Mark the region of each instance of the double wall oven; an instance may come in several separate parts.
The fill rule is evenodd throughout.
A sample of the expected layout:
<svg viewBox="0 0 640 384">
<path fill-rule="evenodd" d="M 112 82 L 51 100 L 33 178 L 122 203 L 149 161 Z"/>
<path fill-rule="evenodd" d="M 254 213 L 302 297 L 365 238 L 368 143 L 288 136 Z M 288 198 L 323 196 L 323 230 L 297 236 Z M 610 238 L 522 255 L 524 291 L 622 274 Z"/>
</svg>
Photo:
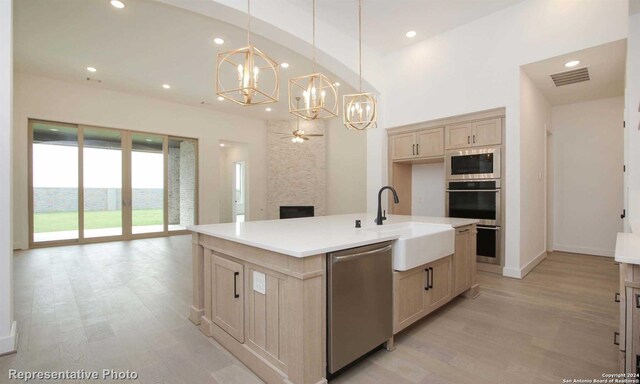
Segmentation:
<svg viewBox="0 0 640 384">
<path fill-rule="evenodd" d="M 501 179 L 500 166 L 501 146 L 491 147 L 448 151 L 445 157 L 447 178 L 446 187 L 446 212 L 448 217 L 479 219 L 477 238 L 477 261 L 501 265 Z"/>
</svg>

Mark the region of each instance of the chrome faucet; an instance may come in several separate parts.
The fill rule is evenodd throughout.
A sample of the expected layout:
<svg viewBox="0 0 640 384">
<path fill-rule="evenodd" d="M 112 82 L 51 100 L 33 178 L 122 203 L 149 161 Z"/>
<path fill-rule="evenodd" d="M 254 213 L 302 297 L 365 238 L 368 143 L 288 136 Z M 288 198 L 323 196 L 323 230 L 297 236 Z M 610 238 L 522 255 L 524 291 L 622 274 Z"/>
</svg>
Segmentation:
<svg viewBox="0 0 640 384">
<path fill-rule="evenodd" d="M 378 195 L 377 218 L 376 216 L 375 223 L 378 225 L 382 225 L 384 220 L 386 220 L 386 211 L 384 216 L 382 212 L 381 201 L 381 196 L 383 191 L 387 189 L 392 191 L 395 205 L 399 203 L 399 199 L 397 193 L 393 187 L 389 186 L 384 186 L 379 190 Z"/>
</svg>

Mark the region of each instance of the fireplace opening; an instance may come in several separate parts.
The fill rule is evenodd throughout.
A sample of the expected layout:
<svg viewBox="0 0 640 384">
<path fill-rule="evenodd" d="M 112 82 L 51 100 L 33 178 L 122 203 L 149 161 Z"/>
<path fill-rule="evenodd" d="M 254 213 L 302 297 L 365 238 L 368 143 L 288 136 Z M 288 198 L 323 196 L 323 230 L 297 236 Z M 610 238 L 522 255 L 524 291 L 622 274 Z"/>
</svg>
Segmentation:
<svg viewBox="0 0 640 384">
<path fill-rule="evenodd" d="M 280 219 L 285 219 L 307 217 L 314 217 L 314 206 L 280 206 Z"/>
</svg>

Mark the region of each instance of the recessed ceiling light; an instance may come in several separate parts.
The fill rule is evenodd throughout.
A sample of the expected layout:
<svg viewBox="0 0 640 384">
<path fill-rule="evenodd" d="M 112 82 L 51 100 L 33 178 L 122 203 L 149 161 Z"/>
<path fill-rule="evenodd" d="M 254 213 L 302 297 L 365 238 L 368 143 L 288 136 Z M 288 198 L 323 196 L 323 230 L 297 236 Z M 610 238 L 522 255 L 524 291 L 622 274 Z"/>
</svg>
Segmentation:
<svg viewBox="0 0 640 384">
<path fill-rule="evenodd" d="M 566 63 L 565 62 L 565 67 L 572 67 L 576 66 L 581 63 L 580 62 L 579 60 L 574 60 L 570 61 Z"/>
<path fill-rule="evenodd" d="M 268 112 L 271 112 L 272 109 L 269 107 L 268 107 L 264 109 Z"/>
<path fill-rule="evenodd" d="M 415 37 L 417 34 L 417 32 L 412 30 L 413 31 L 409 31 L 406 33 L 406 37 L 411 38 Z"/>
<path fill-rule="evenodd" d="M 219 146 L 221 147 L 225 147 L 225 144 L 224 143 L 220 143 Z"/>
<path fill-rule="evenodd" d="M 225 97 L 219 96 L 217 97 L 218 101 L 224 101 L 225 99 L 223 98 Z"/>
<path fill-rule="evenodd" d="M 289 63 L 284 62 L 280 64 L 282 68 L 287 69 L 285 68 L 289 68 Z"/>
<path fill-rule="evenodd" d="M 50 131 L 57 132 L 60 130 L 55 128 L 50 128 Z"/>
<path fill-rule="evenodd" d="M 167 84 L 163 84 L 162 87 L 165 89 L 170 89 L 171 87 L 171 86 Z"/>
<path fill-rule="evenodd" d="M 90 66 L 86 68 L 89 72 L 95 72 L 98 70 L 94 67 L 90 67 Z"/>
<path fill-rule="evenodd" d="M 335 82 L 334 85 L 334 86 L 339 87 L 341 84 L 339 82 Z"/>
<path fill-rule="evenodd" d="M 217 37 L 218 38 L 214 38 L 215 45 L 216 44 L 220 45 L 224 44 L 224 39 Z"/>
<path fill-rule="evenodd" d="M 122 1 L 118 0 L 111 0 L 110 2 L 112 6 L 116 8 L 121 9 L 125 7 L 125 5 Z"/>
</svg>

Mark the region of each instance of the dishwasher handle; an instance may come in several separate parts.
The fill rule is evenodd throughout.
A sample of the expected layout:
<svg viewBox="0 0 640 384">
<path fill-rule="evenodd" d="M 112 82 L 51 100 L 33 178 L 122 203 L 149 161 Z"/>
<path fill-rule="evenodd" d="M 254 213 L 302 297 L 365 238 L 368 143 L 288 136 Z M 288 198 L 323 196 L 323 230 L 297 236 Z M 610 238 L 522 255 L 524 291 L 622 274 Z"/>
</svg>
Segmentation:
<svg viewBox="0 0 640 384">
<path fill-rule="evenodd" d="M 334 256 L 332 261 L 335 265 L 335 263 L 347 261 L 355 259 L 377 253 L 384 252 L 388 251 L 392 249 L 392 245 L 391 244 L 384 247 L 363 252 L 348 255 L 340 256 Z"/>
</svg>

